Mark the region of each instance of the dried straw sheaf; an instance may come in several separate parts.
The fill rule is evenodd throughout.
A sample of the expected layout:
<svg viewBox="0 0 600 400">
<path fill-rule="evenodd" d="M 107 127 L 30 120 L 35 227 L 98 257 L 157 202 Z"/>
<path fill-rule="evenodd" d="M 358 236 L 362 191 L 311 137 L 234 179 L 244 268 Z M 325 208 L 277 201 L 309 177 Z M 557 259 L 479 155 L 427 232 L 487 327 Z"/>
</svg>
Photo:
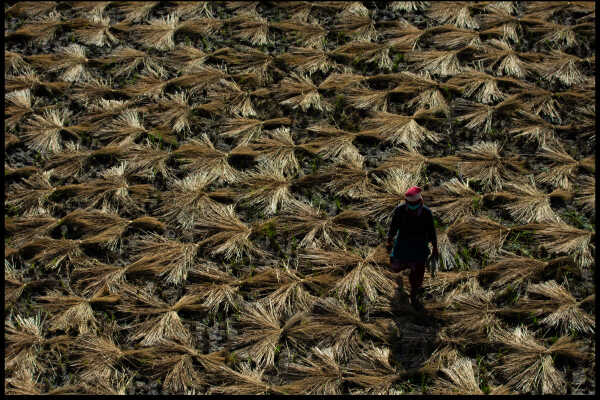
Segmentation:
<svg viewBox="0 0 600 400">
<path fill-rule="evenodd" d="M 184 344 L 192 343 L 193 338 L 188 328 L 184 326 L 178 312 L 182 310 L 204 310 L 203 306 L 198 303 L 199 295 L 184 295 L 171 305 L 148 293 L 130 285 L 124 285 L 121 293 L 122 301 L 117 307 L 118 311 L 137 316 L 147 316 L 143 321 L 128 324 L 128 341 L 137 342 L 143 346 L 151 346 L 159 343 L 164 340 L 172 340 Z"/>
<path fill-rule="evenodd" d="M 205 238 L 198 243 L 199 246 L 204 246 L 208 244 L 212 249 L 209 254 L 213 255 L 222 254 L 228 260 L 233 259 L 238 260 L 247 255 L 251 259 L 256 256 L 260 258 L 270 256 L 269 252 L 262 249 L 255 245 L 251 237 L 261 232 L 269 221 L 253 223 L 249 224 L 244 222 L 237 216 L 233 204 L 229 205 L 220 205 L 208 208 L 205 213 L 199 216 L 197 221 L 194 226 L 194 231 L 203 235 Z"/>
<path fill-rule="evenodd" d="M 330 251 L 318 249 L 308 249 L 300 256 L 302 261 L 321 266 L 316 268 L 336 275 L 341 272 L 342 276 L 332 288 L 331 292 L 343 298 L 349 298 L 356 302 L 356 297 L 360 290 L 369 301 L 373 301 L 381 294 L 393 292 L 396 286 L 394 281 L 385 276 L 384 270 L 380 266 L 383 260 L 387 265 L 388 259 L 382 260 L 379 256 L 378 248 L 359 248 L 356 253 L 344 248 Z"/>
<path fill-rule="evenodd" d="M 435 122 L 441 119 L 434 116 L 441 110 L 437 110 L 418 110 L 412 115 L 407 116 L 384 112 L 374 112 L 371 118 L 366 119 L 363 126 L 365 129 L 370 130 L 387 142 L 397 145 L 403 144 L 410 150 L 417 150 L 425 140 L 430 141 L 437 144 L 441 138 L 439 134 L 428 129 L 418 122 Z"/>
<path fill-rule="evenodd" d="M 305 149 L 305 145 L 295 143 L 289 127 L 282 127 L 270 131 L 266 131 L 264 136 L 259 138 L 254 142 L 248 145 L 251 150 L 258 153 L 255 159 L 260 163 L 267 165 L 272 165 L 283 173 L 294 175 L 300 170 L 300 165 L 296 156 L 296 151 Z"/>
<path fill-rule="evenodd" d="M 229 160 L 230 156 L 236 154 L 233 152 L 229 153 L 216 149 L 206 133 L 203 133 L 199 140 L 193 139 L 186 143 L 179 146 L 173 153 L 174 157 L 183 164 L 182 169 L 189 171 L 205 171 L 207 175 L 210 179 L 214 179 L 218 182 L 224 182 L 231 183 L 236 182 L 240 179 L 239 172 L 229 164 Z"/>
<path fill-rule="evenodd" d="M 474 216 L 481 203 L 489 194 L 480 195 L 469 187 L 469 179 L 466 183 L 457 178 L 453 178 L 448 181 L 444 182 L 441 187 L 431 189 L 428 194 L 431 198 L 428 202 L 433 212 L 440 213 L 443 221 L 447 223 L 452 223 L 460 220 L 461 218 Z"/>
<path fill-rule="evenodd" d="M 329 216 L 323 210 L 317 209 L 306 203 L 296 201 L 291 203 L 283 210 L 283 214 L 279 218 L 279 228 L 284 233 L 293 233 L 294 236 L 299 235 L 304 236 L 297 246 L 301 247 L 319 247 L 323 244 L 331 246 L 340 245 L 342 234 L 350 235 L 356 238 L 364 238 L 369 236 L 364 219 L 366 213 L 361 211 L 351 210 L 345 210 L 333 216 Z"/>
<path fill-rule="evenodd" d="M 164 61 L 151 53 L 129 47 L 121 47 L 104 57 L 95 59 L 94 61 L 106 66 L 115 64 L 110 71 L 112 76 L 116 78 L 120 76 L 128 77 L 139 70 L 140 65 L 145 75 L 153 73 L 162 78 L 167 78 L 167 71 L 164 67 Z"/>
<path fill-rule="evenodd" d="M 587 78 L 580 68 L 580 64 L 590 64 L 594 62 L 594 57 L 589 57 L 583 58 L 563 52 L 559 50 L 551 50 L 550 54 L 544 58 L 543 62 L 536 65 L 536 71 L 541 75 L 543 79 L 550 81 L 557 81 L 569 87 L 583 83 Z"/>
<path fill-rule="evenodd" d="M 66 24 L 62 20 L 62 15 L 57 11 L 53 10 L 46 15 L 33 17 L 30 23 L 24 24 L 15 31 L 6 34 L 4 39 L 11 40 L 21 40 L 22 38 L 33 41 L 35 45 L 43 46 L 55 38 L 57 31 Z"/>
<path fill-rule="evenodd" d="M 445 310 L 440 312 L 439 316 L 450 324 L 444 327 L 440 332 L 440 336 L 443 341 L 451 343 L 473 344 L 474 343 L 488 343 L 495 332 L 502 328 L 502 322 L 499 317 L 499 313 L 502 311 L 500 307 L 496 306 L 494 302 L 495 294 L 493 290 L 489 290 L 483 289 L 474 278 L 466 287 L 466 290 L 462 293 L 454 295 L 448 302 Z"/>
<path fill-rule="evenodd" d="M 51 331 L 62 330 L 66 332 L 76 329 L 80 335 L 82 334 L 93 333 L 98 330 L 98 321 L 95 316 L 92 307 L 93 304 L 113 304 L 119 302 L 120 295 L 104 295 L 103 291 L 97 292 L 89 298 L 76 295 L 71 289 L 66 296 L 59 290 L 54 290 L 43 296 L 37 296 L 37 299 L 45 302 L 37 305 L 38 308 L 47 310 L 57 313 L 51 316 L 49 330 Z"/>
<path fill-rule="evenodd" d="M 528 295 L 532 294 L 545 297 L 544 299 L 535 299 L 530 296 L 521 299 L 517 305 L 518 309 L 538 317 L 546 315 L 538 322 L 549 327 L 558 329 L 563 334 L 578 332 L 576 333 L 592 334 L 595 329 L 595 320 L 593 316 L 584 311 L 581 307 L 583 304 L 595 301 L 595 293 L 579 301 L 572 295 L 566 287 L 552 280 L 536 284 L 530 284 L 527 288 Z"/>
<path fill-rule="evenodd" d="M 548 170 L 536 175 L 536 181 L 540 183 L 547 183 L 553 186 L 569 191 L 573 189 L 573 182 L 578 166 L 593 171 L 595 170 L 595 155 L 588 156 L 580 160 L 576 160 L 571 156 L 561 147 L 555 147 L 543 146 L 539 156 L 552 162 L 548 167 Z"/>
<path fill-rule="evenodd" d="M 289 394 L 342 394 L 342 386 L 346 378 L 346 369 L 342 367 L 334 349 L 330 347 L 323 348 L 317 347 L 312 348 L 312 358 L 301 357 L 300 362 L 290 363 L 288 373 L 293 377 L 298 377 L 298 379 L 293 380 L 289 383 L 280 387 L 283 392 Z"/>
<path fill-rule="evenodd" d="M 220 386 L 212 386 L 209 390 L 209 394 L 242 395 L 268 395 L 273 394 L 277 395 L 288 394 L 282 389 L 280 385 L 271 384 L 268 379 L 264 376 L 265 368 L 258 367 L 252 368 L 250 362 L 242 362 L 238 364 L 238 370 L 233 369 L 223 365 L 218 366 L 215 372 L 223 381 Z"/>
<path fill-rule="evenodd" d="M 425 168 L 429 163 L 455 172 L 460 158 L 455 156 L 435 157 L 427 157 L 414 150 L 413 151 L 401 149 L 397 149 L 395 152 L 396 154 L 389 157 L 384 160 L 381 165 L 374 169 L 373 171 L 379 171 L 394 168 L 399 168 L 416 176 L 422 175 Z"/>
<path fill-rule="evenodd" d="M 452 24 L 459 28 L 478 29 L 479 25 L 478 21 L 471 14 L 471 10 L 479 8 L 481 6 L 477 3 L 463 2 L 446 2 L 442 3 L 432 3 L 427 12 L 427 15 L 441 24 Z"/>
<path fill-rule="evenodd" d="M 322 123 L 316 125 L 312 125 L 307 128 L 308 133 L 320 135 L 318 137 L 303 144 L 302 148 L 314 154 L 317 154 L 325 159 L 337 162 L 352 162 L 356 164 L 361 163 L 365 160 L 357 148 L 353 143 L 360 134 L 347 131 Z"/>
<path fill-rule="evenodd" d="M 553 356 L 558 355 L 581 360 L 588 359 L 587 355 L 578 350 L 580 343 L 575 341 L 569 336 L 562 336 L 548 348 L 544 345 L 525 327 L 518 327 L 511 331 L 499 331 L 494 334 L 493 341 L 513 351 L 502 358 L 502 363 L 493 369 L 508 379 L 507 385 L 522 393 L 562 394 L 566 393 L 566 382 L 564 376 L 554 365 Z"/>
<path fill-rule="evenodd" d="M 356 308 L 350 308 L 343 303 L 331 297 L 318 299 L 314 304 L 312 312 L 307 317 L 306 321 L 299 326 L 299 333 L 313 341 L 317 341 L 319 346 L 331 346 L 333 353 L 346 360 L 360 348 L 362 332 L 385 343 L 389 342 L 392 331 L 390 320 L 378 319 L 373 322 L 363 322 Z"/>
<path fill-rule="evenodd" d="M 469 248 L 475 248 L 485 253 L 490 257 L 494 257 L 502 246 L 508 235 L 512 231 L 519 228 L 508 227 L 501 224 L 486 217 L 465 217 L 452 226 L 450 233 L 457 236 L 466 241 Z"/>
<path fill-rule="evenodd" d="M 55 284 L 57 281 L 50 279 L 40 279 L 32 280 L 25 277 L 25 271 L 17 269 L 14 264 L 7 259 L 5 259 L 4 275 L 5 279 L 4 285 L 5 291 L 5 300 L 4 307 L 5 311 L 12 309 L 22 295 L 25 290 L 42 287 L 47 285 L 49 286 Z"/>
<path fill-rule="evenodd" d="M 50 179 L 53 173 L 53 170 L 46 170 L 34 174 L 27 178 L 23 179 L 22 183 L 16 183 L 10 186 L 6 196 L 6 205 L 16 207 L 20 212 L 27 213 L 39 208 L 45 208 L 50 201 L 49 197 L 55 192 L 56 188 L 51 184 Z"/>
<path fill-rule="evenodd" d="M 140 239 L 133 242 L 131 249 L 135 261 L 127 267 L 127 271 L 132 273 L 137 272 L 151 273 L 160 276 L 166 275 L 166 281 L 178 284 L 182 283 L 187 279 L 187 275 L 194 264 L 194 260 L 200 245 L 196 243 L 186 243 L 175 240 L 170 240 L 162 236 L 155 233 L 150 233 Z"/>
<path fill-rule="evenodd" d="M 152 347 L 155 355 L 145 366 L 146 373 L 153 379 L 160 378 L 166 388 L 174 392 L 182 392 L 192 390 L 199 390 L 204 386 L 209 384 L 208 375 L 216 373 L 218 369 L 222 367 L 225 360 L 225 352 L 221 351 L 203 354 L 192 345 L 179 343 L 169 340 L 162 340 Z M 197 368 L 200 364 L 201 369 Z"/>
<path fill-rule="evenodd" d="M 594 261 L 591 251 L 595 246 L 593 242 L 595 231 L 576 228 L 563 222 L 555 223 L 537 224 L 533 226 L 533 234 L 539 241 L 542 247 L 552 254 L 567 254 L 573 256 L 577 264 L 581 268 L 585 268 L 591 266 Z"/>
<path fill-rule="evenodd" d="M 430 393 L 440 395 L 482 395 L 486 393 L 479 387 L 479 380 L 475 373 L 472 360 L 468 358 L 460 358 L 451 365 L 440 369 L 448 378 L 437 378 L 434 382 Z M 489 388 L 489 394 L 511 394 L 510 390 L 503 386 Z"/>
<path fill-rule="evenodd" d="M 581 180 L 580 188 L 574 200 L 575 204 L 581 207 L 585 211 L 595 214 L 595 178 L 590 176 L 583 176 Z"/>
<path fill-rule="evenodd" d="M 231 273 L 221 270 L 217 264 L 208 261 L 200 264 L 190 271 L 190 275 L 196 280 L 200 278 L 201 282 L 190 284 L 186 286 L 187 293 L 199 296 L 198 300 L 211 316 L 215 316 L 220 312 L 228 313 L 230 309 L 239 310 L 244 300 L 241 294 L 241 290 L 247 281 L 243 278 L 238 278 Z"/>
<path fill-rule="evenodd" d="M 498 258 L 495 263 L 491 264 L 480 270 L 480 276 L 486 276 L 491 275 L 495 279 L 490 283 L 490 288 L 494 289 L 509 285 L 515 288 L 519 288 L 531 280 L 540 277 L 543 271 L 565 264 L 573 263 L 569 256 L 558 257 L 548 261 L 539 260 L 532 257 L 527 257 L 519 256 L 508 253 Z"/>
<path fill-rule="evenodd" d="M 505 180 L 512 181 L 520 181 L 520 175 L 528 171 L 523 167 L 524 161 L 517 155 L 507 154 L 501 156 L 501 146 L 496 142 L 479 142 L 469 146 L 460 154 L 461 160 L 458 164 L 459 173 L 468 178 L 475 181 L 480 181 L 485 189 L 501 190 Z"/>
<path fill-rule="evenodd" d="M 481 52 L 476 58 L 477 61 L 483 63 L 488 71 L 492 71 L 501 76 L 504 75 L 513 77 L 519 79 L 523 79 L 531 75 L 533 71 L 537 70 L 536 62 L 540 61 L 541 57 L 540 53 L 530 52 L 521 52 L 515 51 L 509 43 L 503 40 L 491 39 L 485 45 L 481 47 Z"/>
<path fill-rule="evenodd" d="M 263 128 L 270 127 L 274 127 L 284 125 L 291 125 L 292 121 L 287 117 L 264 120 L 246 118 L 232 118 L 228 119 L 223 123 L 220 135 L 224 137 L 232 137 L 236 138 L 237 146 L 236 148 L 240 148 L 247 145 L 252 141 L 260 137 L 263 131 Z"/>
<path fill-rule="evenodd" d="M 241 312 L 239 318 L 239 322 L 244 329 L 244 334 L 234 339 L 232 345 L 236 347 L 243 347 L 234 353 L 244 359 L 251 359 L 260 367 L 271 368 L 275 366 L 275 361 L 277 349 L 282 341 L 296 344 L 300 344 L 302 337 L 299 333 L 301 321 L 305 317 L 305 313 L 301 312 L 295 314 L 286 320 L 282 319 L 282 315 L 277 313 L 271 304 L 265 304 L 258 302 L 248 303 Z"/>
</svg>

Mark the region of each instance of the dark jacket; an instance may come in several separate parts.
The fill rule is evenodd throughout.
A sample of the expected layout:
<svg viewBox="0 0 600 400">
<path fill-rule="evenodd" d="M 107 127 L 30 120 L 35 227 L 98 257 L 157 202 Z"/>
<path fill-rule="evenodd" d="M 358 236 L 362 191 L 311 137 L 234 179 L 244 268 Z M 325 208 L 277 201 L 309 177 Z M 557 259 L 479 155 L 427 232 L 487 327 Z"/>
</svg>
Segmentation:
<svg viewBox="0 0 600 400">
<path fill-rule="evenodd" d="M 390 256 L 405 261 L 420 261 L 425 262 L 429 254 L 428 242 L 432 242 L 434 248 L 437 247 L 437 238 L 431 210 L 427 206 L 423 205 L 420 215 L 411 215 L 407 209 L 406 204 L 403 203 L 394 210 L 388 235 L 388 241 L 393 243 L 393 249 Z"/>
</svg>

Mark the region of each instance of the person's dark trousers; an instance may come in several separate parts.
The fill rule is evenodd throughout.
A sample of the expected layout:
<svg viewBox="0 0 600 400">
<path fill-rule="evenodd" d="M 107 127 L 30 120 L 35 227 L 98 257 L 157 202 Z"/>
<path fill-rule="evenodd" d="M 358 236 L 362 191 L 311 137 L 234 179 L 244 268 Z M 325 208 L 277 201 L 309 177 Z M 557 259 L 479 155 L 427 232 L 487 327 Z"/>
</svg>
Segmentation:
<svg viewBox="0 0 600 400">
<path fill-rule="evenodd" d="M 409 281 L 411 286 L 411 294 L 410 292 L 411 302 L 414 304 L 416 301 L 423 282 L 425 269 L 425 263 L 419 262 L 403 262 L 398 259 L 391 258 L 391 268 L 393 272 L 399 272 L 405 269 L 410 269 Z"/>
</svg>

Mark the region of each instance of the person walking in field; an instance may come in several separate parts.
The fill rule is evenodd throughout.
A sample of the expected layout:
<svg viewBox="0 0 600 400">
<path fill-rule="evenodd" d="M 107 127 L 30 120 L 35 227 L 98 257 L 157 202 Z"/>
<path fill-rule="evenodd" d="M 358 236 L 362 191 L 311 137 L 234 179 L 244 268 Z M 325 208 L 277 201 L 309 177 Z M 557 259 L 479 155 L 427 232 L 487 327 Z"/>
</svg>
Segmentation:
<svg viewBox="0 0 600 400">
<path fill-rule="evenodd" d="M 438 257 L 437 239 L 431 210 L 425 206 L 421 194 L 422 189 L 416 185 L 405 191 L 405 202 L 394 209 L 387 240 L 387 249 L 390 253 L 390 263 L 392 271 L 398 273 L 403 270 L 410 268 L 409 280 L 411 287 L 410 297 L 412 306 L 419 311 L 424 309 L 418 298 L 421 293 L 426 263 L 430 254 L 428 243 L 432 243 L 434 257 Z M 399 284 L 402 277 L 398 276 Z"/>
</svg>

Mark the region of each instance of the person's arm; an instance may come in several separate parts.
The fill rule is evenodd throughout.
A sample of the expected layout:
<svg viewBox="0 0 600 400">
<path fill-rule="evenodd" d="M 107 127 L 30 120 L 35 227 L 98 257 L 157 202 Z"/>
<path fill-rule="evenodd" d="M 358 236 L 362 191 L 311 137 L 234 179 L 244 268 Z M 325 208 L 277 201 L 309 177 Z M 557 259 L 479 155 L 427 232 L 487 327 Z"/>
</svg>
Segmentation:
<svg viewBox="0 0 600 400">
<path fill-rule="evenodd" d="M 387 244 L 386 249 L 387 247 L 388 251 L 391 249 L 394 238 L 399 228 L 399 221 L 398 208 L 395 208 L 393 214 L 387 238 Z"/>
</svg>

